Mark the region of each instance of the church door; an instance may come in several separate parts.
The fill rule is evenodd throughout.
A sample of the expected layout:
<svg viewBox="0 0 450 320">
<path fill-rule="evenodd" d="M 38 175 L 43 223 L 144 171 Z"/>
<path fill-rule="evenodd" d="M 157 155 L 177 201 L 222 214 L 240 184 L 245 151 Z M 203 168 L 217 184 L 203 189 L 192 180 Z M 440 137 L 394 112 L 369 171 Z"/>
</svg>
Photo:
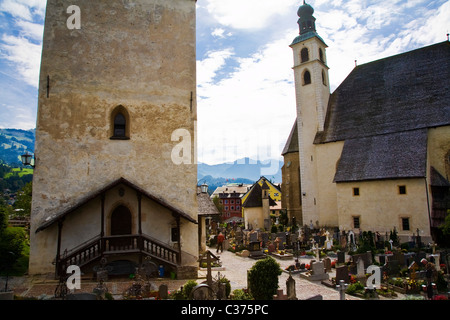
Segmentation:
<svg viewBox="0 0 450 320">
<path fill-rule="evenodd" d="M 111 236 L 116 236 L 131 235 L 132 231 L 132 216 L 130 210 L 126 207 L 121 205 L 116 208 L 113 212 L 111 216 Z M 115 239 L 112 241 L 112 245 L 117 246 L 129 245 L 131 243 L 131 239 L 127 238 L 128 239 Z"/>
</svg>

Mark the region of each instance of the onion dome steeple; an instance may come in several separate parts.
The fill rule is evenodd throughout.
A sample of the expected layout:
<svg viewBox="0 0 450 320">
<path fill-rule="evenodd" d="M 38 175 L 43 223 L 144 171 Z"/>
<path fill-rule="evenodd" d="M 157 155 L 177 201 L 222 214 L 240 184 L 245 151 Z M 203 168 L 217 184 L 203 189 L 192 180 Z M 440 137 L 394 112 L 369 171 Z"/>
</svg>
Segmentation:
<svg viewBox="0 0 450 320">
<path fill-rule="evenodd" d="M 315 24 L 315 17 L 313 16 L 314 12 L 314 10 L 312 6 L 308 4 L 304 1 L 302 7 L 301 5 L 297 13 L 299 17 L 298 23 L 300 28 L 300 35 L 302 35 L 306 33 L 311 31 L 315 32 L 316 31 Z"/>
<path fill-rule="evenodd" d="M 303 5 L 300 6 L 297 13 L 299 17 L 298 22 L 300 33 L 299 31 L 299 36 L 295 38 L 291 46 L 295 44 L 306 40 L 313 37 L 317 37 L 325 44 L 322 38 L 317 34 L 316 29 L 316 18 L 313 16 L 314 12 L 314 8 L 310 5 L 303 1 Z"/>
</svg>

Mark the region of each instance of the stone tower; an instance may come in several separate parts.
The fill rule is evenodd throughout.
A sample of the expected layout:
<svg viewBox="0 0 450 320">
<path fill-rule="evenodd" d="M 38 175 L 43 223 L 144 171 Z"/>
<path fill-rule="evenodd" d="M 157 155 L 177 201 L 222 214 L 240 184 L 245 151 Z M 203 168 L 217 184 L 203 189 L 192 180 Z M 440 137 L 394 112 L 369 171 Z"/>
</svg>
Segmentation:
<svg viewBox="0 0 450 320">
<path fill-rule="evenodd" d="M 56 252 L 72 249 L 96 236 L 96 231 L 89 232 L 89 227 L 94 224 L 102 237 L 113 233 L 112 222 L 108 222 L 119 203 L 130 211 L 130 229 L 133 234 L 147 230 L 150 236 L 175 247 L 169 238 L 171 230 L 180 214 L 187 219 L 177 220 L 181 238 L 179 247 L 190 259 L 184 259 L 184 264 L 198 254 L 196 185 L 197 173 L 195 141 L 196 127 L 196 85 L 195 0 L 84 0 L 74 1 L 48 0 L 47 5 L 40 78 L 36 143 L 36 164 L 33 185 L 30 273 L 40 273 L 49 271 Z M 157 216 L 164 209 L 173 213 Z M 57 230 L 56 223 L 64 223 L 64 228 Z M 146 195 L 147 204 L 141 201 L 142 194 Z M 69 229 L 78 224 L 77 233 Z M 156 231 L 156 223 L 162 224 Z M 184 147 L 178 152 L 181 142 Z"/>
<path fill-rule="evenodd" d="M 317 203 L 318 193 L 316 154 L 314 142 L 317 132 L 323 131 L 328 101 L 330 94 L 328 71 L 326 56 L 326 50 L 327 46 L 323 40 L 316 32 L 314 10 L 310 5 L 304 2 L 298 10 L 300 34 L 290 46 L 293 50 L 294 56 L 294 66 L 297 112 L 298 142 L 299 147 L 302 212 L 302 225 L 316 224 L 319 220 L 319 215 Z"/>
</svg>

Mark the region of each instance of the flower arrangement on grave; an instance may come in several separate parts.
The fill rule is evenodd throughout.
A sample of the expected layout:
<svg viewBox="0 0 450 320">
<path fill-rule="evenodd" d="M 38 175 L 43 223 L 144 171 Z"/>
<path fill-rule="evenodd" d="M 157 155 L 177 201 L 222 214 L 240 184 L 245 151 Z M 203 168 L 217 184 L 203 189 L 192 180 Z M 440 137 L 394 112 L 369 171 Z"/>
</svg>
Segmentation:
<svg viewBox="0 0 450 320">
<path fill-rule="evenodd" d="M 331 261 L 331 268 L 336 268 L 336 260 L 332 260 L 334 261 Z"/>
<path fill-rule="evenodd" d="M 291 265 L 285 268 L 286 271 L 292 271 L 290 272 L 298 270 L 296 266 L 295 265 Z"/>
</svg>

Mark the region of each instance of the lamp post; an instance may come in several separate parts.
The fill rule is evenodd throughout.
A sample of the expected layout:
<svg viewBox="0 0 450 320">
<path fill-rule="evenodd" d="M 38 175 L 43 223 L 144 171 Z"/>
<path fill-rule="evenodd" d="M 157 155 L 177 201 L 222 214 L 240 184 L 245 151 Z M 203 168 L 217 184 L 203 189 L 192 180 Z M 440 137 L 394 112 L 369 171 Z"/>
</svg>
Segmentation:
<svg viewBox="0 0 450 320">
<path fill-rule="evenodd" d="M 21 160 L 23 165 L 26 166 L 30 166 L 34 168 L 35 166 L 35 160 L 34 162 L 33 160 L 34 164 L 32 164 L 33 156 L 27 152 L 25 153 L 27 154 L 21 155 Z"/>
<path fill-rule="evenodd" d="M 203 183 L 200 188 L 201 188 L 201 192 L 203 193 L 207 193 L 208 191 L 208 185 L 205 183 Z"/>
</svg>

